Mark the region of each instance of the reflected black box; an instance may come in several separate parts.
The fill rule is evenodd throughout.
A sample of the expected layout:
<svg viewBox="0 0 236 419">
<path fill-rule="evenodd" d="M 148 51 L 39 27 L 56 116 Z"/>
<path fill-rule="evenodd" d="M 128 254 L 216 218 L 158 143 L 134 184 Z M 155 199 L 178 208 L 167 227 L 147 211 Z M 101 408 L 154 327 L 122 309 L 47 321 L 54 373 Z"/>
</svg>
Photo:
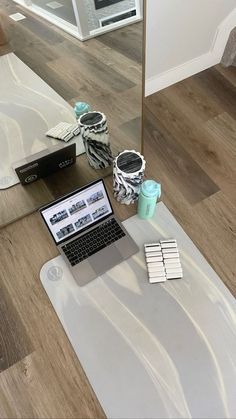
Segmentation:
<svg viewBox="0 0 236 419">
<path fill-rule="evenodd" d="M 110 6 L 116 3 L 123 1 L 124 0 L 94 0 L 95 8 L 95 9 L 99 9 L 105 7 Z"/>
<path fill-rule="evenodd" d="M 14 164 L 13 167 L 22 185 L 26 185 L 46 176 L 70 166 L 76 162 L 76 146 L 74 143 L 66 146 L 57 145 L 25 158 L 22 160 Z"/>
</svg>

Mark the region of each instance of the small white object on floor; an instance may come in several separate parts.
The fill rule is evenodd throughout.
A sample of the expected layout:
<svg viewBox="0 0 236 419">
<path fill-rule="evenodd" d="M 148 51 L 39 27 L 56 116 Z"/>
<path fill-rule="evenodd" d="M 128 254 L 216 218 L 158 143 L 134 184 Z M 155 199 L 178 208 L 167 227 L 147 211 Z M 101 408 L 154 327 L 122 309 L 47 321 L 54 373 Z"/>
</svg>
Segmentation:
<svg viewBox="0 0 236 419">
<path fill-rule="evenodd" d="M 10 18 L 15 21 L 19 21 L 24 19 L 27 17 L 22 14 L 18 12 L 10 15 L 9 16 Z"/>
<path fill-rule="evenodd" d="M 63 7 L 63 4 L 60 3 L 55 1 L 53 1 L 48 3 L 45 5 L 51 8 L 51 9 L 55 9 Z"/>
</svg>

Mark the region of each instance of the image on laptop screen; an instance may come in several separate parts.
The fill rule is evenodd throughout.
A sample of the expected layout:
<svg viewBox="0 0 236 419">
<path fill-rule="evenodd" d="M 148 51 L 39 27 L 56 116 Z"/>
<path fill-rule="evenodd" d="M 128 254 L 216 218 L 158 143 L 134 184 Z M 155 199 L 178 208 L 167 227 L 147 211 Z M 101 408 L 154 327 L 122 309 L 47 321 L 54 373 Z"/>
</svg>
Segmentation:
<svg viewBox="0 0 236 419">
<path fill-rule="evenodd" d="M 80 232 L 105 218 L 113 213 L 103 182 L 101 180 L 93 184 L 89 185 L 81 190 L 72 194 L 42 210 L 41 213 L 53 237 L 57 244 L 75 234 Z"/>
</svg>

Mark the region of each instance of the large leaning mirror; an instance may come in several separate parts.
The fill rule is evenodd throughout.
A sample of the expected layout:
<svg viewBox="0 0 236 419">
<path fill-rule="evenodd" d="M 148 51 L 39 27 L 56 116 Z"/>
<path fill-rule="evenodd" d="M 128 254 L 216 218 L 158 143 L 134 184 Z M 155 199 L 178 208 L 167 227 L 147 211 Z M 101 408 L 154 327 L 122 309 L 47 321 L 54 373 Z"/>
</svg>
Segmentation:
<svg viewBox="0 0 236 419">
<path fill-rule="evenodd" d="M 89 104 L 92 110 L 101 112 L 106 115 L 113 157 L 125 149 L 141 150 L 142 69 L 143 11 L 143 0 L 61 0 L 57 2 L 50 2 L 46 0 L 1 0 L 0 11 L 0 227 L 5 225 L 32 212 L 48 202 L 99 177 L 111 175 L 112 167 L 96 171 L 89 165 L 86 154 L 81 154 L 83 150 L 76 142 L 76 138 L 71 141 L 76 143 L 77 158 L 75 165 L 22 187 L 13 168 L 17 162 L 58 144 L 62 147 L 62 141 L 51 139 L 44 134 L 60 122 L 75 123 L 75 114 L 73 108 L 76 102 L 84 102 Z"/>
</svg>

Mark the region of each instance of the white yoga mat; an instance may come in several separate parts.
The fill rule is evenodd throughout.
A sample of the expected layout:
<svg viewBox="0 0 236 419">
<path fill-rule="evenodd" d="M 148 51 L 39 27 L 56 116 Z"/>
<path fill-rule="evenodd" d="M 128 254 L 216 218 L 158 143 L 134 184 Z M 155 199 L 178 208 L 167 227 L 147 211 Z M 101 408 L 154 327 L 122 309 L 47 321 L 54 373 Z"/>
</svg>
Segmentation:
<svg viewBox="0 0 236 419">
<path fill-rule="evenodd" d="M 158 203 L 155 216 L 151 221 L 142 221 L 136 215 L 123 223 L 140 248 L 139 253 L 82 288 L 78 287 L 60 255 L 44 265 L 40 274 L 41 281 L 68 337 L 107 416 L 111 418 L 236 418 L 236 371 L 235 367 L 236 345 L 236 301 L 229 291 L 162 202 Z M 177 238 L 185 278 L 160 284 L 148 284 L 143 247 L 144 243 L 154 242 L 162 238 Z"/>
<path fill-rule="evenodd" d="M 12 168 L 12 164 L 24 158 L 57 144 L 59 141 L 48 138 L 44 135 L 48 130 L 62 121 L 73 123 L 76 121 L 75 115 L 72 107 L 39 77 L 26 65 L 12 53 L 0 57 L 0 189 L 5 189 L 20 182 L 17 176 Z M 84 147 L 81 139 L 77 137 L 69 143 L 75 142 L 77 155 L 84 153 Z"/>
</svg>

